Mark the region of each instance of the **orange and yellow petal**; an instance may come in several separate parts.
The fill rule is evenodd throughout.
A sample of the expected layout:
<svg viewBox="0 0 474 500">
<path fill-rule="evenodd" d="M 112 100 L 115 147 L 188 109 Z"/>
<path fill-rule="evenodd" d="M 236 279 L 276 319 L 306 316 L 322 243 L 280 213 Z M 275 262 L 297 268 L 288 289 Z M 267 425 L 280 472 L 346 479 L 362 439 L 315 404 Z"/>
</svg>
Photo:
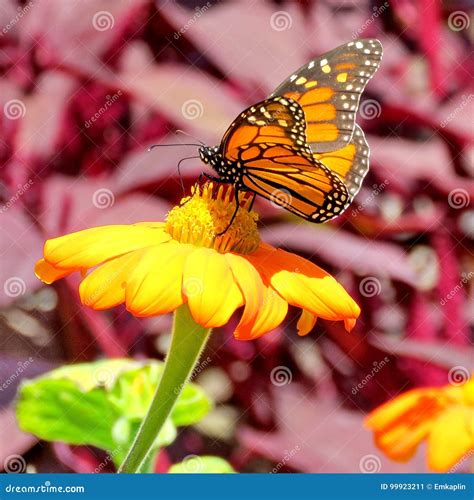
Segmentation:
<svg viewBox="0 0 474 500">
<path fill-rule="evenodd" d="M 245 329 L 246 325 L 250 325 L 254 323 L 259 311 L 263 306 L 265 290 L 262 279 L 260 275 L 252 264 L 242 256 L 236 255 L 230 253 L 225 255 L 226 260 L 232 272 L 234 281 L 239 288 L 244 299 L 245 307 L 240 321 L 236 329 L 237 332 L 241 332 Z"/>
<path fill-rule="evenodd" d="M 188 256 L 193 250 L 192 245 L 182 245 L 172 242 L 171 242 L 141 250 L 142 255 L 137 264 L 131 271 L 127 280 L 125 295 L 126 309 L 135 315 L 140 317 L 164 314 L 175 310 L 185 302 L 185 298 L 182 292 L 181 284 L 184 265 Z"/>
<path fill-rule="evenodd" d="M 170 240 L 171 236 L 163 230 L 164 224 L 154 223 L 132 225 L 115 225 L 98 227 L 81 231 L 46 241 L 44 249 L 44 257 L 46 261 L 56 268 L 62 269 L 91 268 L 105 261 L 132 251 L 150 246 L 157 245 Z"/>
<path fill-rule="evenodd" d="M 412 457 L 421 441 L 427 437 L 433 423 L 438 417 L 444 406 L 443 398 L 439 398 L 439 391 L 435 389 L 417 389 L 408 392 L 386 403 L 374 411 L 367 417 L 365 422 L 366 426 L 374 430 L 376 443 L 392 460 L 407 461 Z"/>
<path fill-rule="evenodd" d="M 261 245 L 259 251 L 248 257 L 270 281 L 272 286 L 290 305 L 299 307 L 315 316 L 330 320 L 349 320 L 345 325 L 351 327 L 360 313 L 360 308 L 340 284 L 330 275 L 314 264 L 298 256 L 279 249 L 275 249 L 267 245 Z"/>
<path fill-rule="evenodd" d="M 206 328 L 217 327 L 226 324 L 236 309 L 244 304 L 244 298 L 239 288 L 236 284 L 229 264 L 224 255 L 213 249 L 205 248 L 195 248 L 188 257 L 184 266 L 182 284 L 183 293 L 187 298 L 188 305 L 192 316 L 195 321 Z"/>
<path fill-rule="evenodd" d="M 80 270 L 78 269 L 58 269 L 43 259 L 40 259 L 35 266 L 35 273 L 36 277 L 42 281 L 47 284 L 51 284 L 58 280 L 67 276 L 73 272 Z"/>
<path fill-rule="evenodd" d="M 306 335 L 311 332 L 315 325 L 317 320 L 317 317 L 311 313 L 305 310 L 303 310 L 297 324 L 297 329 L 298 335 L 302 336 Z"/>
<path fill-rule="evenodd" d="M 252 340 L 274 329 L 280 325 L 286 316 L 288 309 L 288 304 L 272 287 L 265 287 L 265 291 L 262 305 L 258 310 L 257 314 L 253 321 L 240 323 L 234 332 L 234 336 L 240 340 Z"/>
<path fill-rule="evenodd" d="M 474 448 L 474 408 L 460 405 L 445 409 L 432 426 L 428 439 L 428 447 L 427 451 L 428 459 L 428 465 L 430 469 L 439 472 L 445 472 L 449 470 Z"/>
<path fill-rule="evenodd" d="M 79 290 L 80 297 L 83 304 L 97 310 L 101 310 L 116 306 L 125 301 L 125 289 L 127 280 L 133 270 L 142 256 L 143 251 L 138 251 L 129 253 L 105 263 L 88 274 L 83 280 L 80 285 Z"/>
</svg>

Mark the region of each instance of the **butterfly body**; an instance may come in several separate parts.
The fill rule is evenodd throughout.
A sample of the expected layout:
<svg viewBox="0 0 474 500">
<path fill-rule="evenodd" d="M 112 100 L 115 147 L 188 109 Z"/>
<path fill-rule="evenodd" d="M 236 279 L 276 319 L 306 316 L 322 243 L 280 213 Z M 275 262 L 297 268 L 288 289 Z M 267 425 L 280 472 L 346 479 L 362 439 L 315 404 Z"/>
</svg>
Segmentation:
<svg viewBox="0 0 474 500">
<path fill-rule="evenodd" d="M 226 160 L 219 150 L 219 146 L 212 147 L 204 146 L 199 148 L 199 154 L 202 161 L 209 166 L 220 176 L 214 180 L 225 183 L 233 184 L 237 190 L 246 190 L 242 182 L 242 169 L 240 163 L 230 160 Z"/>
<path fill-rule="evenodd" d="M 282 83 L 269 98 L 248 108 L 237 117 L 227 130 L 219 146 L 199 148 L 200 159 L 212 167 L 218 175 L 214 180 L 235 185 L 237 201 L 240 191 L 250 191 L 265 198 L 311 222 L 325 222 L 339 215 L 345 210 L 359 190 L 368 169 L 369 149 L 362 131 L 354 121 L 362 91 L 379 66 L 382 50 L 380 42 L 371 39 L 351 42 L 339 47 L 304 66 Z"/>
</svg>

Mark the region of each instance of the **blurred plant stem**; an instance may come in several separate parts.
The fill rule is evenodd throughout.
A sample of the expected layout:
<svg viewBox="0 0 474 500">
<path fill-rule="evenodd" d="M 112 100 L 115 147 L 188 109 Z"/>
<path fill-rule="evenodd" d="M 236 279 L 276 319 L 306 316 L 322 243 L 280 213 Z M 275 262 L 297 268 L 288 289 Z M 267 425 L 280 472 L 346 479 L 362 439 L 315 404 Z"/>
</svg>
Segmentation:
<svg viewBox="0 0 474 500">
<path fill-rule="evenodd" d="M 135 473 L 143 471 L 142 465 L 150 454 L 153 458 L 157 451 L 154 445 L 155 440 L 170 414 L 181 392 L 197 363 L 210 334 L 211 330 L 196 324 L 193 319 L 187 305 L 183 305 L 175 312 L 171 344 L 166 359 L 163 373 L 149 409 L 140 427 L 131 447 L 118 471 L 120 473 Z"/>
</svg>

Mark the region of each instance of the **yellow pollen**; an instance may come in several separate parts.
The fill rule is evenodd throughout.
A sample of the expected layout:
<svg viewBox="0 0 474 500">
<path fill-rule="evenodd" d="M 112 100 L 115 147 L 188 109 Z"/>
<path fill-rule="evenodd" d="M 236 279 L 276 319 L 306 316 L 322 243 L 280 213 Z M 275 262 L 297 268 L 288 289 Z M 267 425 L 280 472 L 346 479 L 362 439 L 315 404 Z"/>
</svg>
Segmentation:
<svg viewBox="0 0 474 500">
<path fill-rule="evenodd" d="M 183 198 L 179 206 L 174 207 L 167 215 L 165 229 L 174 239 L 182 243 L 187 243 L 202 247 L 213 248 L 221 253 L 232 252 L 246 254 L 256 251 L 261 243 L 256 223 L 258 216 L 255 212 L 249 209 L 252 199 L 247 193 L 240 195 L 240 207 L 231 226 L 227 229 L 235 209 L 235 192 L 233 186 L 227 185 L 221 185 L 215 186 L 210 182 L 201 187 L 193 186 L 191 196 Z M 224 230 L 224 234 L 218 235 Z"/>
</svg>

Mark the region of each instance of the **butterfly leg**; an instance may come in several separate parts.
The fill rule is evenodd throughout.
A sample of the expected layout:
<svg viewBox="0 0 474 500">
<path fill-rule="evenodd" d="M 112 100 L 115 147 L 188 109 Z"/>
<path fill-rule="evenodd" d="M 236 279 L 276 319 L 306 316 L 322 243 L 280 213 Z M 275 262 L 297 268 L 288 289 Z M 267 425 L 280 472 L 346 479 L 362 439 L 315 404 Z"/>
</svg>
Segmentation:
<svg viewBox="0 0 474 500">
<path fill-rule="evenodd" d="M 199 175 L 198 179 L 198 183 L 201 182 L 202 178 L 204 177 L 209 180 L 213 181 L 217 183 L 225 183 L 221 178 L 214 176 L 211 175 L 205 172 L 203 172 Z"/>
<path fill-rule="evenodd" d="M 208 174 L 204 172 L 202 172 L 199 176 L 196 182 L 196 183 L 198 186 L 201 182 L 203 177 L 204 177 L 217 183 L 225 183 L 223 180 L 218 177 L 215 177 Z M 181 206 L 185 205 L 189 200 L 190 202 L 191 197 L 187 197 L 189 198 L 183 203 L 181 203 Z"/>
<path fill-rule="evenodd" d="M 221 232 L 216 234 L 216 236 L 221 236 L 227 232 L 228 230 L 232 225 L 235 219 L 237 214 L 240 207 L 239 194 L 239 192 L 236 188 L 235 193 L 235 207 L 234 212 L 231 218 L 229 223 L 225 229 L 225 230 Z"/>
</svg>

